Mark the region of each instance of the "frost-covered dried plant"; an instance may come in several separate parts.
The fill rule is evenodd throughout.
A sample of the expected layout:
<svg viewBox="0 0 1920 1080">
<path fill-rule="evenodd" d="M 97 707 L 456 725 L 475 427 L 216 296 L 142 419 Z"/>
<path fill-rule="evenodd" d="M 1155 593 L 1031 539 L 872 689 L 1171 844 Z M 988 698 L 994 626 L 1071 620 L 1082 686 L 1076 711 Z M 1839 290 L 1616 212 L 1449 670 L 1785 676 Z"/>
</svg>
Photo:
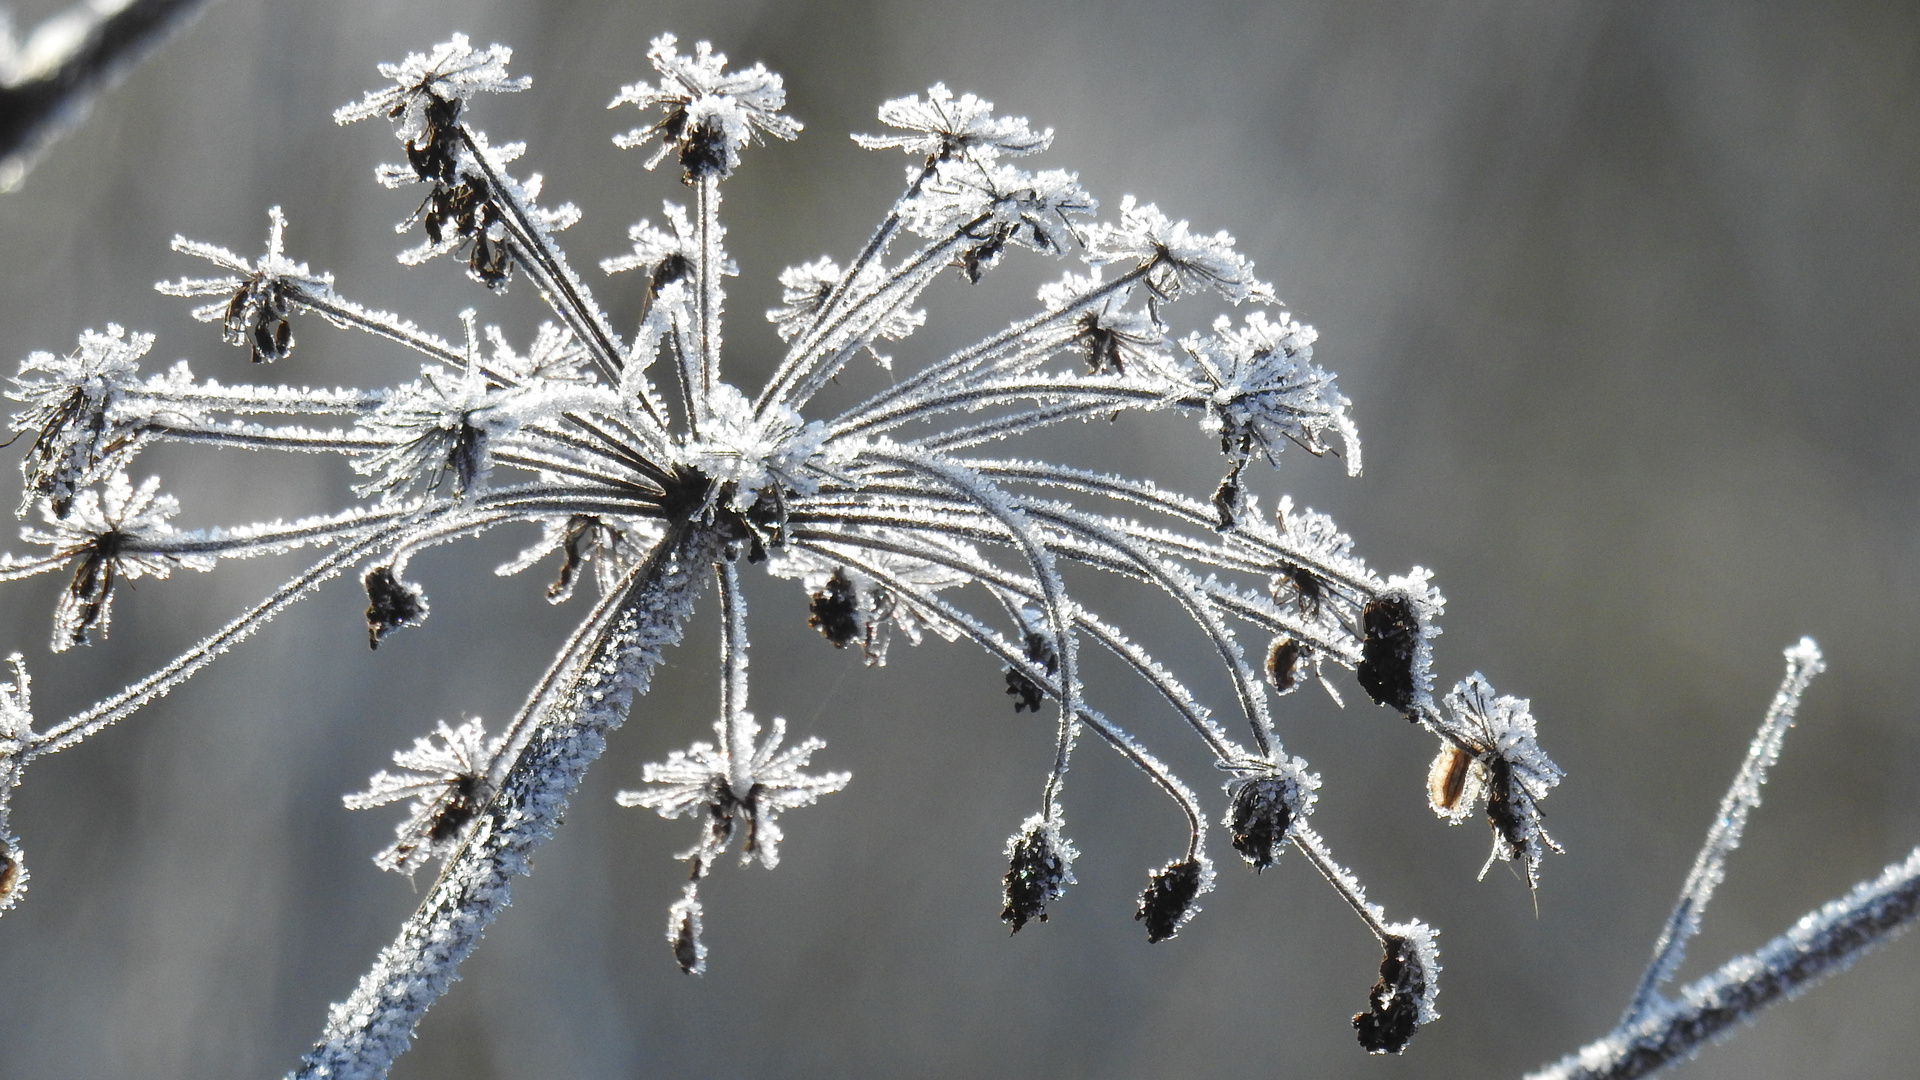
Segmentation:
<svg viewBox="0 0 1920 1080">
<path fill-rule="evenodd" d="M 678 166 L 692 199 L 630 229 L 631 250 L 601 264 L 641 300 L 639 325 L 617 332 L 556 239 L 581 213 L 541 202 L 541 177 L 509 172 L 525 146 L 493 143 L 467 122 L 476 96 L 527 89 L 502 45 L 479 50 L 458 37 L 379 71 L 392 83 L 335 113 L 336 121 L 390 120 L 405 154 L 377 176 L 418 202 L 400 229 L 424 234 L 402 263 L 452 256 L 489 291 L 529 283 L 555 321 L 507 331 L 465 313 L 457 340 L 352 300 L 286 252 L 287 217 L 273 208 L 265 253 L 253 259 L 182 237 L 175 249 L 215 264 L 220 276 L 162 283 L 255 363 L 297 363 L 295 321 L 360 330 L 425 359 L 417 377 L 383 390 L 321 390 L 200 380 L 185 364 L 143 375 L 152 338 L 109 326 L 67 354 L 33 353 L 14 382 L 15 430 L 34 433 L 23 466 L 40 555 L 0 562 L 0 579 L 72 569 L 55 619 L 56 649 L 102 637 L 118 580 L 268 553 L 318 547 L 321 557 L 172 664 L 78 715 L 35 732 L 23 669 L 0 692 L 0 877 L 10 904 L 26 879 L 4 801 L 27 763 L 85 739 L 173 688 L 326 579 L 354 570 L 367 590 L 369 644 L 429 616 L 427 596 L 405 577 L 410 559 L 438 545 L 518 522 L 538 527 L 541 540 L 502 573 L 557 559 L 549 601 L 564 602 L 590 567 L 598 594 L 517 713 L 490 736 L 478 719 L 439 726 L 346 803 L 355 809 L 411 799 L 411 811 L 377 865 L 409 873 L 442 861 L 423 904 L 328 1023 L 301 1076 L 381 1076 L 496 914 L 583 775 L 712 578 L 723 625 L 715 736 L 649 767 L 621 803 L 698 821 L 689 882 L 669 913 L 668 941 L 681 968 L 703 969 L 701 882 L 738 837 L 743 861 L 777 862 L 783 815 L 840 789 L 848 773 L 807 771 L 824 744 L 757 721 L 748 704 L 749 619 L 739 576 L 753 565 L 801 585 L 815 630 L 880 666 L 895 637 L 972 641 L 1001 665 L 1014 712 L 1057 710 L 1054 752 L 1032 808 L 1008 843 L 1001 916 L 1015 930 L 1048 918 L 1074 879 L 1064 786 L 1077 740 L 1088 729 L 1140 769 L 1186 819 L 1189 841 L 1147 879 L 1137 912 L 1151 941 L 1175 937 L 1217 878 L 1205 845 L 1214 818 L 1256 871 L 1294 847 L 1354 910 L 1384 952 L 1378 980 L 1353 1025 L 1367 1051 L 1398 1052 L 1438 1011 L 1437 931 L 1419 920 L 1389 921 L 1311 824 L 1321 777 L 1282 747 L 1272 701 L 1345 666 L 1368 695 L 1442 740 L 1436 808 L 1455 822 L 1483 799 L 1497 858 L 1521 862 L 1532 885 L 1550 849 L 1538 806 L 1561 774 L 1539 748 L 1526 701 L 1497 695 L 1477 673 L 1436 704 L 1432 644 L 1445 603 L 1426 570 L 1377 575 L 1330 519 L 1282 499 L 1266 513 L 1249 474 L 1292 446 L 1360 468 L 1357 430 L 1332 374 L 1314 363 L 1314 331 L 1285 312 L 1230 236 L 1196 229 L 1129 195 L 1105 222 L 1074 173 L 1016 167 L 1052 136 L 943 86 L 880 107 L 894 134 L 856 137 L 865 148 L 908 153 L 907 188 L 849 260 L 824 257 L 781 273 L 782 306 L 768 313 L 785 354 L 758 391 L 728 383 L 723 362 L 724 279 L 735 273 L 720 218 L 722 187 L 753 142 L 797 137 L 779 76 L 662 35 L 648 53 L 657 79 L 622 88 L 611 105 L 639 109 L 641 124 L 614 141 Z M 168 526 L 175 501 L 127 475 L 142 448 L 168 441 L 343 454 L 364 479 L 351 508 L 302 520 L 187 532 Z M 1223 480 L 1209 497 L 1018 452 L 1030 432 L 1137 410 L 1187 414 L 1224 455 Z M 877 345 L 908 342 L 925 320 L 917 301 L 948 267 L 972 283 L 1019 249 L 1085 263 L 1039 291 L 1037 311 L 957 352 L 895 365 Z M 1174 675 L 1127 629 L 1083 605 L 1066 587 L 1069 563 L 1144 585 L 1174 602 L 1219 663 L 1205 679 Z M 1103 708 L 1085 674 L 1090 649 L 1132 672 L 1199 741 L 1226 781 L 1219 799 L 1204 799 Z M 837 412 L 817 407 L 819 393 L 866 357 L 892 369 L 875 393 Z M 1174 308 L 1208 296 L 1253 311 L 1175 337 Z"/>
<path fill-rule="evenodd" d="M 1627 1080 L 1652 1075 L 1685 1060 L 1711 1041 L 1723 1038 L 1770 1006 L 1798 995 L 1908 929 L 1920 916 L 1920 847 L 1847 893 L 1802 916 L 1792 927 L 1755 951 L 1731 959 L 1670 998 L 1662 989 L 1676 974 L 1709 902 L 1724 877 L 1726 859 L 1738 845 L 1809 684 L 1826 666 L 1815 641 L 1805 637 L 1785 651 L 1787 672 L 1723 800 L 1672 912 L 1655 943 L 1651 960 L 1618 1024 L 1608 1034 L 1528 1076 L 1527 1080 Z"/>
</svg>

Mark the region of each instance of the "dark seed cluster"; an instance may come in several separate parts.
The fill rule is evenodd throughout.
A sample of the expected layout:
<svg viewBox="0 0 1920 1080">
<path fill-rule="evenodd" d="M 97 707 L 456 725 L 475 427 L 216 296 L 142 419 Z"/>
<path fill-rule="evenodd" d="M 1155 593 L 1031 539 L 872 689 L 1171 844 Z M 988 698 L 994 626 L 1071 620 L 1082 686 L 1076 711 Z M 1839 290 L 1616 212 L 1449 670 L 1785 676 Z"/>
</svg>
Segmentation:
<svg viewBox="0 0 1920 1080">
<path fill-rule="evenodd" d="M 843 570 L 836 570 L 823 589 L 813 594 L 809 606 L 809 625 L 816 629 L 837 648 L 844 648 L 860 638 L 863 632 L 862 618 L 860 618 L 858 589 Z"/>
<path fill-rule="evenodd" d="M 1004 669 L 1007 694 L 1014 697 L 1014 709 L 1017 714 L 1023 710 L 1038 712 L 1046 699 L 1043 688 L 1021 671 L 1010 666 Z M 1029 631 L 1025 637 L 1024 645 L 1027 658 L 1051 675 L 1058 673 L 1058 658 L 1050 637 L 1038 631 Z"/>
<path fill-rule="evenodd" d="M 1144 922 L 1150 943 L 1157 943 L 1174 936 L 1182 924 L 1198 910 L 1194 904 L 1203 883 L 1203 866 L 1197 859 L 1190 858 L 1172 862 L 1162 869 L 1151 874 L 1149 886 L 1142 892 L 1135 918 Z"/>
<path fill-rule="evenodd" d="M 1419 964 L 1413 960 L 1411 944 L 1404 939 L 1389 936 L 1378 980 L 1369 994 L 1369 1010 L 1354 1016 L 1352 1022 L 1361 1045 L 1371 1054 L 1403 1053 L 1418 1023 L 1419 1001 L 1426 989 L 1425 974 Z"/>
<path fill-rule="evenodd" d="M 1293 818 L 1293 810 L 1288 798 L 1287 781 L 1277 777 L 1255 777 L 1240 784 L 1233 792 L 1229 814 L 1231 844 L 1256 871 L 1262 871 L 1273 864 L 1285 840 Z"/>
<path fill-rule="evenodd" d="M 366 575 L 364 582 L 370 603 L 365 612 L 370 648 L 376 648 L 382 639 L 403 626 L 419 625 L 428 615 L 428 604 L 420 587 L 398 580 L 391 565 L 376 566 Z"/>
<path fill-rule="evenodd" d="M 1386 705 L 1404 713 L 1411 713 L 1416 693 L 1415 661 L 1420 639 L 1420 622 L 1410 599 L 1398 595 L 1385 595 L 1369 600 L 1363 611 L 1364 638 L 1361 661 L 1356 669 L 1357 679 L 1376 704 Z"/>
<path fill-rule="evenodd" d="M 1304 675 L 1305 662 L 1311 659 L 1311 650 L 1295 639 L 1286 635 L 1279 635 L 1273 639 L 1268 652 L 1265 668 L 1267 677 L 1278 693 L 1283 694 L 1289 693 L 1298 686 Z"/>
<path fill-rule="evenodd" d="M 1017 932 L 1030 920 L 1047 921 L 1046 905 L 1063 893 L 1069 877 L 1067 862 L 1054 848 L 1042 826 L 1036 825 L 1027 830 L 1015 844 L 1011 855 L 1010 868 L 1004 879 L 1004 904 L 1001 919 L 1011 924 L 1012 932 Z"/>
</svg>

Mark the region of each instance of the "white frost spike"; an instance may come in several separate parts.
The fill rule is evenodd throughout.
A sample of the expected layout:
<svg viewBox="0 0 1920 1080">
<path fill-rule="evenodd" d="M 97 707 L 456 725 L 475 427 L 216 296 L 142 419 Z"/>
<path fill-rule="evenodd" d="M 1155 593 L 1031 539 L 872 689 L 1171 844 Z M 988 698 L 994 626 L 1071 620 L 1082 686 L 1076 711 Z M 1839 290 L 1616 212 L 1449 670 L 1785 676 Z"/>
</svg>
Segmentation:
<svg viewBox="0 0 1920 1080">
<path fill-rule="evenodd" d="M 509 47 L 496 44 L 479 51 L 472 49 L 465 34 L 454 33 L 450 41 L 437 46 L 429 56 L 411 52 L 400 64 L 382 63 L 377 66 L 382 77 L 395 80 L 396 86 L 368 92 L 361 102 L 340 107 L 333 114 L 336 123 L 343 124 L 382 115 L 399 118 L 396 134 L 402 141 L 415 142 L 427 131 L 427 109 L 431 101 L 463 103 L 479 92 L 520 92 L 531 86 L 530 77 L 508 78 L 505 69 L 513 54 Z"/>
<path fill-rule="evenodd" d="M 12 789 L 19 784 L 25 767 L 22 757 L 33 737 L 32 729 L 30 681 L 20 654 L 14 653 L 7 658 L 13 672 L 13 682 L 0 683 L 0 912 L 4 912 L 19 902 L 26 890 L 28 876 L 20 844 L 9 828 L 10 798 Z"/>
<path fill-rule="evenodd" d="M 1792 726 L 1803 692 L 1827 666 L 1815 640 L 1805 637 L 1785 650 L 1785 674 L 1743 762 L 1725 796 L 1671 914 L 1655 945 L 1654 954 L 1621 1024 L 1636 1023 L 1661 1004 L 1661 988 L 1678 970 L 1691 937 L 1698 932 L 1702 915 L 1725 874 L 1725 861 L 1739 844 L 1751 811 L 1759 805 L 1768 772 L 1779 756 L 1787 730 Z"/>
<path fill-rule="evenodd" d="M 396 828 L 397 841 L 374 856 L 377 867 L 411 875 L 430 860 L 450 852 L 473 817 L 492 795 L 485 790 L 488 771 L 503 742 L 499 739 L 487 740 L 481 720 L 476 717 L 453 729 L 444 721 L 438 722 L 434 738 L 418 738 L 411 750 L 396 751 L 392 759 L 404 772 L 381 771 L 373 776 L 367 791 L 342 796 L 347 809 L 369 809 L 410 798 L 415 800 L 408 818 Z"/>
<path fill-rule="evenodd" d="M 993 104 L 968 93 L 956 98 L 944 84 L 938 82 L 928 90 L 924 103 L 917 95 L 890 100 L 880 106 L 877 117 L 883 123 L 915 133 L 907 135 L 852 135 L 855 142 L 869 150 L 899 148 L 910 154 L 926 156 L 930 161 L 965 156 L 978 161 L 989 161 L 1001 154 L 1017 156 L 1044 150 L 1051 142 L 1053 131 L 1033 132 L 1024 117 L 993 117 Z"/>
</svg>

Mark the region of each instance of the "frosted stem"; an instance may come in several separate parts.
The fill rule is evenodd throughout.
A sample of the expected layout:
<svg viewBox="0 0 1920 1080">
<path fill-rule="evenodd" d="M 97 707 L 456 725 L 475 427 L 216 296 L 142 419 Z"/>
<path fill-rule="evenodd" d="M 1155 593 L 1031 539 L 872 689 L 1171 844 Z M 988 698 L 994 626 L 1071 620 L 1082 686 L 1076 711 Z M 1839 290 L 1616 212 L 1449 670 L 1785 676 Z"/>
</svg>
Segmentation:
<svg viewBox="0 0 1920 1080">
<path fill-rule="evenodd" d="M 633 572 L 592 633 L 554 665 L 566 674 L 536 692 L 537 728 L 461 847 L 450 856 L 438 880 L 393 943 L 384 949 L 351 997 L 333 1008 L 324 1035 L 291 1077 L 300 1080 L 379 1080 L 409 1045 L 419 1020 L 456 977 L 458 965 L 474 949 L 487 926 L 510 901 L 511 876 L 530 871 L 532 852 L 553 832 L 584 772 L 603 749 L 605 734 L 623 721 L 633 694 L 644 692 L 662 647 L 676 642 L 713 553 L 708 533 L 675 531 Z"/>
<path fill-rule="evenodd" d="M 1652 959 L 1621 1021 L 1622 1028 L 1634 1025 L 1661 1004 L 1660 988 L 1673 977 L 1684 957 L 1686 944 L 1699 929 L 1701 917 L 1723 875 L 1726 858 L 1738 845 L 1751 810 L 1759 804 L 1769 768 L 1777 760 L 1787 729 L 1791 726 L 1802 694 L 1812 679 L 1826 668 L 1817 644 L 1809 637 L 1786 649 L 1786 674 L 1735 778 L 1727 792 L 1673 910 L 1656 943 Z"/>
<path fill-rule="evenodd" d="M 1531 1075 L 1526 1080 L 1626 1080 L 1646 1076 L 1686 1059 L 1706 1043 L 1755 1018 L 1764 1008 L 1795 996 L 1904 930 L 1920 913 L 1920 847 L 1903 861 L 1889 866 L 1878 879 L 1861 883 L 1849 893 L 1802 917 L 1793 928 L 1755 952 L 1731 960 L 1714 973 L 1688 986 L 1675 1001 L 1662 1005 L 1635 1024 L 1623 1024 L 1604 1037 Z"/>
</svg>

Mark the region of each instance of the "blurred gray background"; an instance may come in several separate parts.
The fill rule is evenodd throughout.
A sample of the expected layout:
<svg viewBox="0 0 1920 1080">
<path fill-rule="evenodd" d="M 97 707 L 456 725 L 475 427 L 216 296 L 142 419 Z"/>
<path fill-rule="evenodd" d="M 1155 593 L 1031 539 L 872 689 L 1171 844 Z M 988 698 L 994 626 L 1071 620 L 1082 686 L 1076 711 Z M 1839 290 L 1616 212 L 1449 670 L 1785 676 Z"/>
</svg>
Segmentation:
<svg viewBox="0 0 1920 1080">
<path fill-rule="evenodd" d="M 1568 854 L 1548 861 L 1537 903 L 1503 866 L 1477 884 L 1485 826 L 1443 827 L 1423 806 L 1428 743 L 1342 678 L 1344 712 L 1308 691 L 1285 700 L 1282 733 L 1326 778 L 1317 823 L 1390 911 L 1444 928 L 1443 1016 L 1400 1059 L 1363 1056 L 1347 1024 L 1375 975 L 1377 947 L 1295 854 L 1258 879 L 1215 837 L 1221 884 L 1179 939 L 1150 948 L 1130 914 L 1146 870 L 1177 853 L 1179 817 L 1105 748 L 1089 741 L 1067 794 L 1081 881 L 1040 925 L 1010 938 L 996 916 L 1004 839 L 1035 806 L 1048 757 L 1048 724 L 1011 713 L 996 666 L 964 646 L 897 647 L 888 669 L 870 672 L 808 630 L 795 586 L 755 581 L 757 710 L 829 741 L 815 766 L 855 772 L 850 788 L 791 818 L 779 871 L 723 867 L 706 889 L 710 973 L 680 975 L 660 936 L 693 827 L 613 805 L 644 763 L 705 734 L 714 706 L 712 621 L 701 619 L 584 787 L 567 822 L 395 1077 L 1513 1077 L 1611 1026 L 1779 674 L 1781 647 L 1811 633 L 1830 656 L 1683 978 L 1753 947 L 1920 842 L 1920 678 L 1913 629 L 1920 612 L 1920 378 L 1920 10 L 1909 4 L 786 3 L 224 0 L 134 74 L 0 206 L 0 347 L 9 363 L 111 321 L 160 334 L 150 368 L 187 356 L 202 377 L 377 386 L 413 376 L 410 355 L 303 319 L 294 357 L 264 373 L 148 285 L 206 269 L 166 249 L 175 232 L 257 254 L 271 204 L 287 208 L 293 255 L 337 273 L 342 292 L 452 334 L 469 304 L 525 341 L 539 309 L 524 283 L 496 302 L 449 264 L 401 269 L 391 228 L 419 197 L 374 186 L 371 166 L 399 155 L 385 127 L 334 128 L 329 111 L 378 83 L 373 66 L 464 32 L 511 45 L 533 92 L 482 101 L 470 116 L 587 213 L 565 240 L 580 267 L 625 250 L 624 227 L 682 191 L 606 140 L 634 119 L 602 110 L 620 84 L 645 77 L 647 39 L 666 29 L 784 73 L 803 139 L 750 152 L 726 208 L 736 258 L 727 364 L 735 381 L 757 385 L 774 355 L 765 310 L 782 266 L 858 247 L 895 192 L 903 160 L 853 148 L 879 102 L 944 80 L 1059 131 L 1045 165 L 1075 169 L 1109 209 L 1132 192 L 1207 230 L 1227 228 L 1321 341 L 1367 440 L 1365 477 L 1295 454 L 1255 481 L 1268 506 L 1283 491 L 1336 517 L 1382 572 L 1432 566 L 1450 602 L 1438 655 L 1443 685 L 1473 670 L 1533 701 L 1545 744 L 1570 774 L 1544 808 Z M 538 598 L 551 565 L 514 580 L 491 575 L 531 530 L 423 556 L 432 620 L 367 651 L 355 585 L 338 581 L 180 692 L 84 747 L 34 766 L 14 813 L 34 877 L 27 903 L 0 920 L 0 1078 L 261 1078 L 288 1070 L 417 896 L 369 863 L 399 812 L 346 813 L 338 801 L 438 718 L 509 716 L 573 617 Z M 26 653 L 44 725 L 140 676 L 261 595 L 295 564 L 262 560 L 123 591 L 107 642 L 53 658 L 45 646 L 57 580 L 0 590 L 0 649 Z M 1903 941 L 1682 1068 L 1686 1077 L 1910 1076 L 1920 969 Z M 198 525 L 324 511 L 349 501 L 338 464 L 206 450 L 146 456 Z M 1191 424 L 1122 422 L 1035 448 L 1210 492 L 1220 458 Z M 1058 267 L 1027 260 L 929 294 L 933 323 L 899 353 L 908 365 L 1001 327 Z M 1122 590 L 1087 593 L 1170 662 L 1207 673 L 1200 643 L 1161 610 Z M 1210 773 L 1149 697 L 1120 682 L 1105 700 L 1218 803 Z M 633 317 L 631 289 L 600 286 L 622 326 Z M 1183 332 L 1215 311 L 1194 301 L 1173 310 Z"/>
</svg>

